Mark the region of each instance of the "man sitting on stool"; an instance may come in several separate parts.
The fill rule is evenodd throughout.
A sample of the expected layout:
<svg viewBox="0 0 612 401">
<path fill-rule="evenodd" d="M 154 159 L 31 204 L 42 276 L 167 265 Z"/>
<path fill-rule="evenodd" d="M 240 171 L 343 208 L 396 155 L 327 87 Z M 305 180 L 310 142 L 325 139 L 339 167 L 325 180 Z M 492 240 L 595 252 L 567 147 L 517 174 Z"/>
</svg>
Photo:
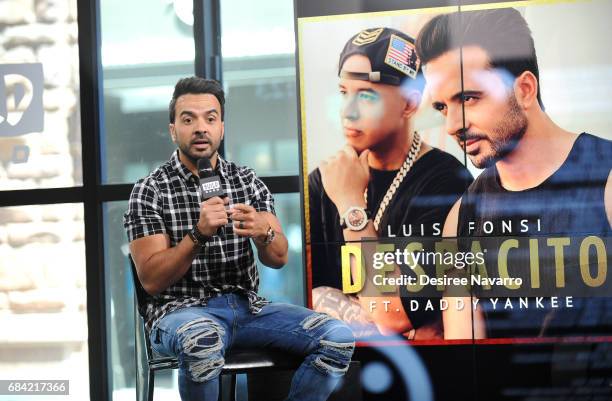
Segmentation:
<svg viewBox="0 0 612 401">
<path fill-rule="evenodd" d="M 288 244 L 275 213 L 272 194 L 251 168 L 239 166 L 220 157 L 217 151 L 224 135 L 224 93 L 220 84 L 212 80 L 193 77 L 178 80 L 170 105 L 170 136 L 178 148 L 166 162 L 135 184 L 123 222 L 130 241 L 130 248 L 142 286 L 152 297 L 146 308 L 146 324 L 153 349 L 160 354 L 179 357 L 179 390 L 182 400 L 216 400 L 218 396 L 218 377 L 224 365 L 224 353 L 232 347 L 249 348 L 274 348 L 305 356 L 304 361 L 295 373 L 288 398 L 292 400 L 325 400 L 348 367 L 354 348 L 354 338 L 350 329 L 343 323 L 330 317 L 299 306 L 269 302 L 257 295 L 259 277 L 250 240 L 256 245 L 261 263 L 280 269 L 287 261 Z M 217 196 L 204 200 L 198 177 L 197 161 L 202 158 L 209 159 L 214 172 L 219 177 L 224 197 Z"/>
</svg>

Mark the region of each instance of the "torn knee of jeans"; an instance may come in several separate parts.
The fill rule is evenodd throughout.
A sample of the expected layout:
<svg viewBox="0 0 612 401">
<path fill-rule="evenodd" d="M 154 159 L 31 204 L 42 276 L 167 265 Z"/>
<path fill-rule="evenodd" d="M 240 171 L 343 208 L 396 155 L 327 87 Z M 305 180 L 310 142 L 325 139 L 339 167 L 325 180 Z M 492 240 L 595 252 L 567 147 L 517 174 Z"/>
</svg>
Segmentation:
<svg viewBox="0 0 612 401">
<path fill-rule="evenodd" d="M 355 341 L 347 342 L 337 342 L 321 339 L 320 343 L 323 348 L 337 353 L 341 355 L 350 359 L 353 353 L 355 345 Z"/>
<path fill-rule="evenodd" d="M 223 348 L 223 337 L 226 331 L 218 323 L 208 318 L 200 318 L 186 323 L 178 328 L 177 333 L 180 337 L 183 359 L 187 366 L 190 378 L 194 381 L 198 382 L 202 382 L 210 380 L 218 376 L 224 365 L 224 360 L 222 352 Z"/>
<path fill-rule="evenodd" d="M 319 342 L 321 347 L 320 350 L 320 354 L 313 362 L 314 367 L 321 372 L 328 375 L 337 376 L 344 374 L 347 370 L 354 350 L 355 344 L 354 340 L 343 342 L 338 342 L 322 339 Z"/>
<path fill-rule="evenodd" d="M 218 357 L 205 360 L 201 360 L 191 361 L 187 363 L 189 375 L 192 381 L 197 382 L 204 382 L 212 380 L 219 376 L 224 365 L 224 359 L 220 354 Z"/>
<path fill-rule="evenodd" d="M 333 319 L 329 315 L 321 313 L 313 313 L 305 318 L 300 324 L 303 329 L 307 330 L 311 330 Z"/>
<path fill-rule="evenodd" d="M 332 358 L 322 355 L 315 358 L 313 362 L 313 366 L 322 373 L 326 375 L 335 376 L 340 376 L 344 374 L 348 370 L 349 364 L 348 362 L 342 363 Z"/>
</svg>

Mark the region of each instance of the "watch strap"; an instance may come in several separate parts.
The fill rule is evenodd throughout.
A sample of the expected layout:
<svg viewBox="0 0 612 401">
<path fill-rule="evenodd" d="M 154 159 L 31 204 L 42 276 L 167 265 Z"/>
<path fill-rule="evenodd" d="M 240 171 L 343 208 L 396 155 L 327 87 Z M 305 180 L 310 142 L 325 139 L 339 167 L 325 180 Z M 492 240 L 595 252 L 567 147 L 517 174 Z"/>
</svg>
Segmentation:
<svg viewBox="0 0 612 401">
<path fill-rule="evenodd" d="M 196 225 L 195 224 L 191 231 L 187 232 L 192 241 L 197 245 L 202 246 L 206 244 L 210 239 L 211 237 L 207 236 L 200 232 Z"/>
</svg>

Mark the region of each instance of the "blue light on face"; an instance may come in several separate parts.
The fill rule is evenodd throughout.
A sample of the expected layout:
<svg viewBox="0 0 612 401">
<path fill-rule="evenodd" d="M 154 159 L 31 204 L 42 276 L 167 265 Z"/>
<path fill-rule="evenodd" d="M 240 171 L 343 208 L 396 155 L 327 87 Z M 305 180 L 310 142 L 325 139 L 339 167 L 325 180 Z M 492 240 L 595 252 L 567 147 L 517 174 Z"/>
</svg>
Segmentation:
<svg viewBox="0 0 612 401">
<path fill-rule="evenodd" d="M 358 100 L 361 101 L 369 103 L 374 103 L 380 100 L 380 96 L 377 93 L 368 91 L 360 91 L 357 96 L 358 96 Z"/>
<path fill-rule="evenodd" d="M 343 98 L 342 110 L 344 114 L 343 117 L 355 120 L 361 117 L 370 118 L 375 118 L 380 116 L 382 111 L 382 101 L 381 97 L 378 93 L 370 91 L 360 91 L 355 94 L 351 95 L 344 93 Z"/>
</svg>

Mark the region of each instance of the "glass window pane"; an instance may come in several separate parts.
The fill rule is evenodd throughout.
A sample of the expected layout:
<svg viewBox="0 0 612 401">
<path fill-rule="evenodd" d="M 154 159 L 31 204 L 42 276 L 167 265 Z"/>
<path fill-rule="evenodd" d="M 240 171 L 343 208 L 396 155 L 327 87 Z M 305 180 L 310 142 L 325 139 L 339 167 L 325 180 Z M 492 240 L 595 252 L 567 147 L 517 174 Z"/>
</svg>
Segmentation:
<svg viewBox="0 0 612 401">
<path fill-rule="evenodd" d="M 109 362 L 111 366 L 113 388 L 111 389 L 113 401 L 133 401 L 136 395 L 135 390 L 135 346 L 134 289 L 128 257 L 129 252 L 127 238 L 123 225 L 123 214 L 127 208 L 127 201 L 104 203 L 103 213 L 105 240 L 105 267 L 110 309 L 107 321 L 110 327 L 109 350 Z M 155 373 L 155 400 L 180 401 L 177 384 L 177 370 L 166 370 Z"/>
<path fill-rule="evenodd" d="M 4 379 L 55 380 L 69 380 L 70 396 L 53 396 L 58 400 L 89 400 L 88 331 L 86 301 L 85 251 L 84 238 L 83 209 L 81 203 L 0 208 L 0 377 Z M 39 400 L 40 396 L 24 396 L 18 400 Z"/>
<path fill-rule="evenodd" d="M 490 115 L 479 115 L 483 106 L 466 107 L 466 129 L 478 127 L 481 134 L 492 138 L 497 135 L 498 144 L 493 149 L 506 149 L 498 157 L 494 170 L 482 162 L 484 150 L 468 152 L 469 164 L 485 168 L 472 189 L 462 199 L 477 199 L 479 210 L 466 213 L 464 224 L 482 228 L 482 222 L 495 228 L 463 229 L 464 235 L 477 237 L 484 249 L 491 238 L 528 237 L 535 244 L 542 238 L 567 238 L 568 244 L 587 244 L 587 238 L 609 243 L 610 229 L 604 194 L 610 187 L 612 104 L 608 95 L 611 90 L 612 52 L 600 50 L 608 47 L 612 31 L 608 17 L 612 11 L 612 3 L 605 0 L 595 0 L 587 2 L 557 2 L 546 5 L 537 2 L 511 5 L 514 10 L 502 9 L 515 26 L 496 24 L 495 39 L 487 38 L 484 53 L 497 72 L 484 80 L 480 78 L 486 67 L 474 62 L 477 58 L 472 41 L 463 48 L 462 85 L 485 99 L 494 96 L 495 81 L 521 88 L 525 74 L 532 74 L 535 90 L 532 102 L 525 102 L 527 96 L 518 90 L 509 98 L 496 102 L 507 111 L 489 109 Z M 487 338 L 500 344 L 493 349 L 478 345 L 475 350 L 475 371 L 492 373 L 480 376 L 479 383 L 495 382 L 499 370 L 517 372 L 483 391 L 479 388 L 479 398 L 495 399 L 511 393 L 525 399 L 534 393 L 555 392 L 560 399 L 579 392 L 583 398 L 611 397 L 612 389 L 603 378 L 609 376 L 610 365 L 597 363 L 609 355 L 612 328 L 610 291 L 600 293 L 601 285 L 582 286 L 584 282 L 575 269 L 567 269 L 561 285 L 553 277 L 527 280 L 504 309 L 492 307 L 491 294 L 480 297 L 486 319 Z M 582 248 L 570 246 L 563 251 L 564 265 L 595 271 L 595 258 L 582 258 Z M 546 271 L 545 251 L 532 252 L 531 271 Z M 512 220 L 527 222 L 524 229 L 499 229 L 499 223 Z M 489 35 L 490 18 L 478 19 L 478 33 Z M 564 39 L 558 38 L 566 24 L 571 24 L 574 34 Z M 503 46 L 501 40 L 511 31 L 513 46 Z M 476 20 L 465 13 L 461 20 L 467 25 Z M 528 308 L 517 306 L 516 299 L 530 301 Z M 487 177 L 492 177 L 493 186 L 481 186 Z M 526 166 L 525 173 L 512 177 L 513 172 Z M 524 35 L 529 40 L 528 45 L 520 44 L 526 40 L 514 40 Z M 500 144 L 501 130 L 505 132 L 505 144 Z M 519 266 L 520 262 L 508 260 L 507 265 Z M 532 42 L 536 52 L 525 51 Z M 544 299 L 543 306 L 532 301 Z M 568 339 L 579 339 L 570 345 Z M 560 363 L 555 361 L 576 361 L 572 363 Z"/>
<path fill-rule="evenodd" d="M 32 189 L 75 186 L 82 184 L 81 143 L 79 108 L 79 68 L 76 0 L 61 0 L 52 2 L 15 1 L 3 2 L 0 14 L 0 114 L 0 190 Z"/>
<path fill-rule="evenodd" d="M 300 193 L 289 193 L 287 194 L 274 194 L 276 212 L 289 244 L 289 252 L 288 263 L 281 269 L 273 269 L 259 264 L 260 282 L 259 294 L 270 300 L 278 302 L 284 302 L 299 305 L 305 305 L 304 276 L 302 253 L 302 239 Z"/>
<path fill-rule="evenodd" d="M 174 148 L 168 133 L 168 105 L 176 82 L 180 77 L 194 75 L 194 52 L 191 1 L 155 1 L 137 0 L 128 2 L 119 0 L 100 0 L 104 107 L 102 137 L 102 183 L 130 183 L 143 176 L 167 159 Z"/>
<path fill-rule="evenodd" d="M 224 85 L 227 93 L 225 151 L 227 158 L 255 169 L 260 176 L 283 175 L 294 175 L 298 173 L 299 160 L 298 155 L 297 96 L 295 81 L 295 70 L 293 16 L 293 5 L 291 1 L 275 0 L 260 2 L 241 0 L 222 1 L 221 13 L 222 29 L 222 64 Z M 243 38 L 249 38 L 247 47 Z"/>
</svg>

